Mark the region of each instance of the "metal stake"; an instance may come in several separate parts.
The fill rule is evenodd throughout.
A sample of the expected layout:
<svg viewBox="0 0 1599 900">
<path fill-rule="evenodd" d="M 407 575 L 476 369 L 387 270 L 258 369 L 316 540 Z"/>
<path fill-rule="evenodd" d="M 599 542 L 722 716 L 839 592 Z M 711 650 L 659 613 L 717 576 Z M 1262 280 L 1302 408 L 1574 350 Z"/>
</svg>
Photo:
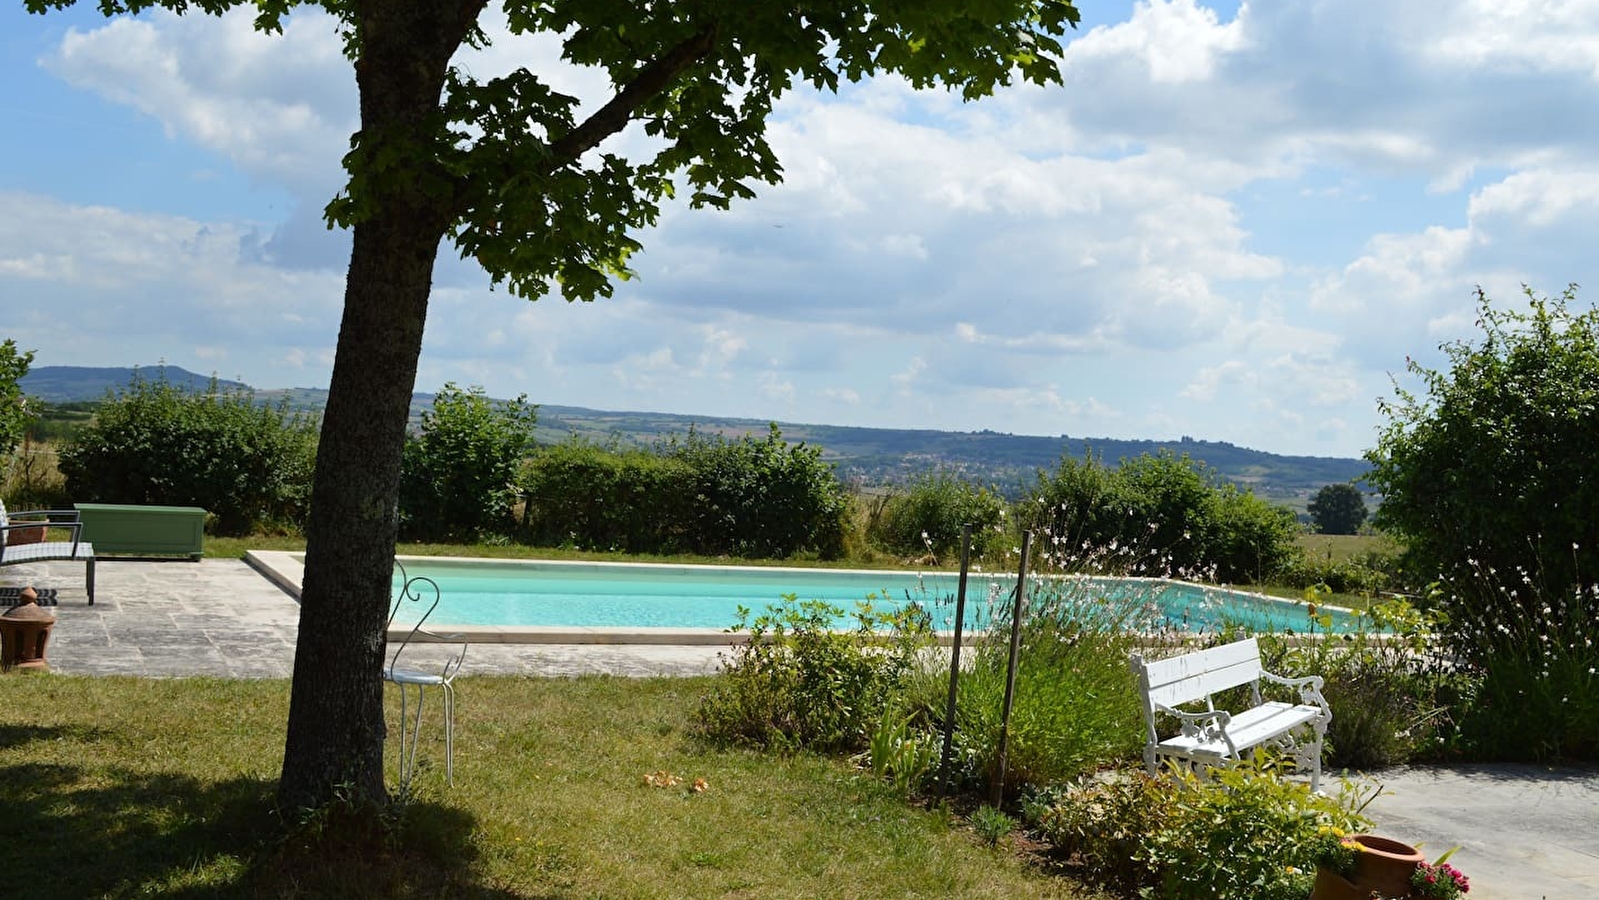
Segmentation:
<svg viewBox="0 0 1599 900">
<path fill-rule="evenodd" d="M 991 805 L 998 809 L 1002 803 L 1007 764 L 1008 742 L 1008 727 L 1012 711 L 1020 641 L 1020 629 L 1022 622 L 1026 580 L 1030 551 L 1031 531 L 1024 531 L 1022 535 L 1021 556 L 1013 606 L 1008 664 L 997 755 L 997 776 L 991 787 Z"/>
<path fill-rule="evenodd" d="M 949 785 L 953 735 L 957 710 L 957 695 L 963 622 L 969 566 L 972 524 L 965 524 L 962 528 L 960 565 L 956 601 L 952 646 L 950 678 L 941 756 L 938 796 L 942 798 L 948 791 Z"/>
</svg>

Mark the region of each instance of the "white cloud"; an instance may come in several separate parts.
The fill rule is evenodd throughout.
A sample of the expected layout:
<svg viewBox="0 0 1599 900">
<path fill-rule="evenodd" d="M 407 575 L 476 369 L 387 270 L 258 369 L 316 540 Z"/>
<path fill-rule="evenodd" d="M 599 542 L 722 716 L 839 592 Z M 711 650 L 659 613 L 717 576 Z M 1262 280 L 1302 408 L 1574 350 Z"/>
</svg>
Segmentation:
<svg viewBox="0 0 1599 900">
<path fill-rule="evenodd" d="M 1179 392 L 1179 396 L 1196 401 L 1207 402 L 1214 400 L 1221 385 L 1225 382 L 1255 384 L 1254 374 L 1245 363 L 1235 360 L 1229 360 L 1219 365 L 1203 368 L 1197 373 L 1195 378 Z"/>
<path fill-rule="evenodd" d="M 1593 5 L 1423 1 L 1374 14 L 1355 0 L 1244 3 L 1229 17 L 1195 0 L 1152 0 L 1091 11 L 1106 21 L 1069 45 L 1063 89 L 1016 88 L 975 106 L 884 77 L 829 95 L 792 91 L 769 126 L 787 180 L 725 214 L 669 206 L 635 263 L 642 277 L 599 304 L 527 303 L 490 291 L 476 266 L 446 257 L 439 269 L 418 383 L 427 390 L 451 379 L 545 402 L 769 417 L 781 410 L 812 421 L 1152 437 L 1186 433 L 1272 449 L 1352 455 L 1370 441 L 1373 403 L 1403 360 L 1473 331 L 1473 287 L 1512 302 L 1522 281 L 1547 289 L 1593 280 L 1589 249 L 1599 237 L 1599 14 Z M 160 190 L 215 191 L 240 178 L 291 195 L 294 208 L 273 222 L 240 215 L 159 216 L 83 200 L 77 185 L 13 165 L 29 193 L 0 192 L 0 300 L 24 311 L 6 324 L 57 361 L 107 364 L 189 359 L 269 385 L 324 382 L 337 325 L 348 236 L 324 230 L 319 210 L 343 178 L 338 164 L 356 117 L 354 84 L 330 16 L 304 9 L 280 38 L 253 34 L 247 14 L 177 17 L 158 12 L 71 32 L 43 64 L 66 83 L 146 115 L 194 155 Z M 556 40 L 512 35 L 494 19 L 491 46 L 457 58 L 480 78 L 524 63 L 591 106 L 610 89 L 602 73 L 559 64 Z M 43 309 L 71 303 L 87 324 L 64 330 Z M 613 144 L 628 153 L 649 145 L 631 129 Z"/>
<path fill-rule="evenodd" d="M 762 397 L 785 404 L 790 402 L 795 398 L 796 390 L 792 381 L 782 378 L 775 373 L 767 372 L 761 374 L 758 379 L 759 391 Z"/>
<path fill-rule="evenodd" d="M 257 34 L 250 10 L 239 9 L 216 18 L 155 12 L 140 18 L 117 18 L 91 31 L 69 30 L 56 56 L 44 60 L 47 68 L 69 83 L 133 107 L 161 122 L 169 133 L 222 153 L 249 172 L 309 193 L 329 195 L 342 179 L 338 163 L 358 122 L 355 82 L 330 15 L 317 11 L 300 11 L 286 21 L 281 36 Z"/>
<path fill-rule="evenodd" d="M 1129 21 L 1118 25 L 1097 27 L 1071 45 L 1067 58 L 1078 64 L 1125 64 L 1125 60 L 1134 59 L 1147 68 L 1149 80 L 1157 84 L 1172 84 L 1205 80 L 1213 76 L 1218 59 L 1243 47 L 1247 37 L 1241 18 L 1222 25 L 1213 10 L 1199 6 L 1192 0 L 1139 0 Z"/>
</svg>

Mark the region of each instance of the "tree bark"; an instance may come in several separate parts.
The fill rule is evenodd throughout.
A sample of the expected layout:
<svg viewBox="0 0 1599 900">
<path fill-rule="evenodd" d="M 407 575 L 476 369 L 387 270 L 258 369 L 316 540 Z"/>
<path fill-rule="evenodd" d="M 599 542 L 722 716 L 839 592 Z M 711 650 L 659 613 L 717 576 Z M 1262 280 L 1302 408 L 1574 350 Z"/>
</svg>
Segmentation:
<svg viewBox="0 0 1599 900">
<path fill-rule="evenodd" d="M 353 15 L 361 52 L 355 68 L 361 97 L 362 149 L 351 170 L 367 165 L 364 216 L 355 224 L 343 315 L 314 476 L 291 701 L 278 801 L 284 810 L 319 808 L 340 797 L 359 804 L 387 802 L 382 766 L 385 734 L 382 672 L 396 530 L 400 463 L 438 246 L 453 216 L 448 177 L 439 172 L 432 148 L 446 65 L 483 7 L 483 0 L 414 0 L 407 2 L 359 2 Z M 385 159 L 388 170 L 370 172 L 372 159 Z"/>
</svg>

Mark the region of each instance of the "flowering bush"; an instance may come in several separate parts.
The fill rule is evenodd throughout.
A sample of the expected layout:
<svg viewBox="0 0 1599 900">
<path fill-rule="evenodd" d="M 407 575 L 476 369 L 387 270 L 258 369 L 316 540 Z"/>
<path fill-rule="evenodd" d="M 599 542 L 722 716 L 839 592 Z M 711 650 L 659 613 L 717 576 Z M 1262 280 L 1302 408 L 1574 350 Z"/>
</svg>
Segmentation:
<svg viewBox="0 0 1599 900">
<path fill-rule="evenodd" d="M 1469 879 L 1456 868 L 1440 860 L 1436 864 L 1420 863 L 1410 879 L 1414 897 L 1455 900 L 1470 890 Z"/>
<path fill-rule="evenodd" d="M 1310 842 L 1309 850 L 1316 864 L 1342 876 L 1348 877 L 1354 872 L 1361 847 L 1348 832 L 1341 828 L 1328 825 L 1318 826 L 1316 834 Z"/>
</svg>

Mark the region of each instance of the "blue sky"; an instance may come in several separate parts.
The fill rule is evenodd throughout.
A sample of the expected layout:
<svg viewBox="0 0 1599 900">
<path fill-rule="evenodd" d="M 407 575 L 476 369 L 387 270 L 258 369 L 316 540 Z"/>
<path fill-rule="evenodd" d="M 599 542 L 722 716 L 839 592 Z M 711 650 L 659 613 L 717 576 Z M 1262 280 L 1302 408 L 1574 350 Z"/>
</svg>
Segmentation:
<svg viewBox="0 0 1599 900">
<path fill-rule="evenodd" d="M 529 303 L 489 290 L 485 274 L 443 251 L 417 388 L 453 381 L 545 403 L 822 423 L 1161 439 L 1185 435 L 1291 454 L 1355 456 L 1371 445 L 1406 356 L 1437 363 L 1440 342 L 1472 336 L 1476 284 L 1505 306 L 1518 303 L 1522 283 L 1549 294 L 1592 279 L 1599 224 L 1599 4 L 1422 0 L 1378 8 L 1363 0 L 1206 4 L 1198 0 L 1086 3 L 1057 88 L 1020 87 L 976 104 L 880 78 L 831 95 L 797 91 L 781 104 L 770 128 L 787 180 L 727 213 L 668 208 L 634 263 L 641 276 L 598 304 Z M 323 228 L 320 210 L 342 183 L 339 161 L 356 120 L 353 78 L 329 19 L 317 11 L 295 13 L 281 38 L 254 35 L 247 16 L 102 20 L 91 8 L 35 17 L 0 5 L 0 119 L 14 138 L 0 145 L 0 334 L 37 351 L 36 365 L 176 365 L 269 387 L 326 385 L 340 310 L 349 236 Z M 553 43 L 492 31 L 494 46 L 458 59 L 480 76 L 524 64 L 585 99 L 604 96 L 604 79 L 559 65 Z M 626 132 L 608 150 L 642 146 Z"/>
</svg>

